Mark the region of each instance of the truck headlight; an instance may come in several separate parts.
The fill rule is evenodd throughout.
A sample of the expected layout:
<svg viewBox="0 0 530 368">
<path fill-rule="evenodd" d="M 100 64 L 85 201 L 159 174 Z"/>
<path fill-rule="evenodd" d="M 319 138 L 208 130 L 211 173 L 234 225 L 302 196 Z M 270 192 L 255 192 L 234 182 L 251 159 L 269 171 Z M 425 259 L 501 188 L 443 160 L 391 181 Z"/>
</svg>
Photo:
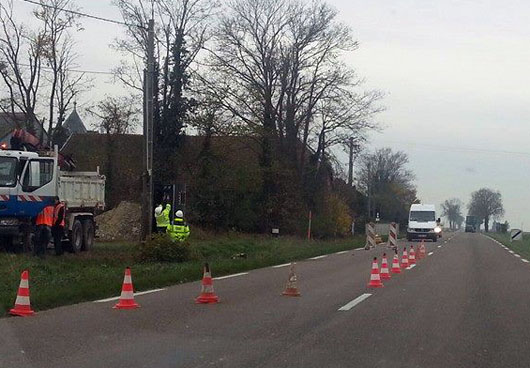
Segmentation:
<svg viewBox="0 0 530 368">
<path fill-rule="evenodd" d="M 437 226 L 436 226 L 434 230 L 435 233 L 440 233 L 442 231 L 441 227 Z"/>
</svg>

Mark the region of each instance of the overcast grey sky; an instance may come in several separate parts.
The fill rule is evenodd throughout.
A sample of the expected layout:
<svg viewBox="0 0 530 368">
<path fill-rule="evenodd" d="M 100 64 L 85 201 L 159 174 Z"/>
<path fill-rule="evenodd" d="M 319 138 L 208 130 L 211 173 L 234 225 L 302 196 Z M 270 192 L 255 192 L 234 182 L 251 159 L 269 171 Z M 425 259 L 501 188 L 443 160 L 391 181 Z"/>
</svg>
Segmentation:
<svg viewBox="0 0 530 368">
<path fill-rule="evenodd" d="M 408 152 L 410 159 L 410 166 L 416 174 L 419 197 L 426 203 L 440 204 L 446 198 L 457 197 L 466 202 L 472 191 L 484 186 L 500 190 L 505 204 L 506 218 L 514 228 L 524 223 L 530 228 L 530 215 L 528 211 L 530 173 L 528 169 L 530 150 L 527 145 L 529 135 L 530 99 L 530 48 L 528 44 L 530 37 L 530 3 L 523 1 L 489 1 L 377 0 L 327 0 L 339 10 L 341 20 L 352 27 L 361 48 L 347 57 L 347 62 L 366 78 L 368 87 L 380 89 L 387 93 L 383 103 L 388 109 L 379 117 L 386 127 L 384 131 L 371 137 L 370 147 L 388 146 Z M 117 64 L 120 57 L 107 47 L 122 31 L 119 26 L 90 20 L 83 20 L 85 30 L 78 35 L 81 68 L 106 71 Z M 85 12 L 119 20 L 119 12 L 106 0 L 75 0 Z M 122 93 L 121 89 L 105 76 L 97 76 L 95 89 L 84 96 L 81 102 L 95 101 L 105 94 Z M 29 14 L 32 5 L 16 0 L 15 5 L 20 15 Z"/>
</svg>

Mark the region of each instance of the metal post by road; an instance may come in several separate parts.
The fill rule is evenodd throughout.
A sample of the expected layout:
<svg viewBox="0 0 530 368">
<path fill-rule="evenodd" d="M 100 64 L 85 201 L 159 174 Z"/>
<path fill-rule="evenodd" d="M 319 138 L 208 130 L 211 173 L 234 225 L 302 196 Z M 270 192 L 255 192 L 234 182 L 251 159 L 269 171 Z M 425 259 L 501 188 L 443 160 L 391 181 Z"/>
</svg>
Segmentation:
<svg viewBox="0 0 530 368">
<path fill-rule="evenodd" d="M 348 185 L 351 186 L 352 186 L 353 182 L 353 148 L 353 139 L 354 138 L 350 137 L 349 142 L 349 162 L 348 181 Z"/>
<path fill-rule="evenodd" d="M 143 189 L 143 206 L 142 237 L 144 240 L 150 237 L 152 232 L 153 200 L 153 106 L 154 74 L 154 19 L 148 21 L 147 48 L 147 70 L 144 75 L 144 127 L 143 131 L 144 135 L 144 160 Z"/>
</svg>

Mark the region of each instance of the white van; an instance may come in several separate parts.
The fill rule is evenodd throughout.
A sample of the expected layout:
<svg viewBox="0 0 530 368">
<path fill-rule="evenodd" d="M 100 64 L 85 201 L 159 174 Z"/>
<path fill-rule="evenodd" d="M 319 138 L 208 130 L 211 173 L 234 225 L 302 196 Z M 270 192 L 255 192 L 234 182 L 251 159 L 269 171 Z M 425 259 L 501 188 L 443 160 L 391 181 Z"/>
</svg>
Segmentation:
<svg viewBox="0 0 530 368">
<path fill-rule="evenodd" d="M 408 226 L 407 231 L 407 240 L 422 239 L 429 239 L 436 242 L 441 233 L 441 228 L 438 224 L 441 220 L 436 218 L 435 205 L 427 204 L 412 204 L 410 209 Z"/>
</svg>

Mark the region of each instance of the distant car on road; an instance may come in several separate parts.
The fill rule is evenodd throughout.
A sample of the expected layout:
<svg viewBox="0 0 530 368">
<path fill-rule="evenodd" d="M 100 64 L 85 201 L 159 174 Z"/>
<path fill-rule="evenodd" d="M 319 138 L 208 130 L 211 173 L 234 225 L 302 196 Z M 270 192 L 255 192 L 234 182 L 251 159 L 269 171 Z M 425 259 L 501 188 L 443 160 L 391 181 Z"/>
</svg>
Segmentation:
<svg viewBox="0 0 530 368">
<path fill-rule="evenodd" d="M 408 226 L 407 231 L 407 240 L 422 239 L 429 239 L 435 242 L 441 236 L 442 230 L 441 226 L 438 224 L 441 222 L 440 218 L 436 219 L 435 205 L 431 204 L 412 204 L 410 209 Z"/>
</svg>

